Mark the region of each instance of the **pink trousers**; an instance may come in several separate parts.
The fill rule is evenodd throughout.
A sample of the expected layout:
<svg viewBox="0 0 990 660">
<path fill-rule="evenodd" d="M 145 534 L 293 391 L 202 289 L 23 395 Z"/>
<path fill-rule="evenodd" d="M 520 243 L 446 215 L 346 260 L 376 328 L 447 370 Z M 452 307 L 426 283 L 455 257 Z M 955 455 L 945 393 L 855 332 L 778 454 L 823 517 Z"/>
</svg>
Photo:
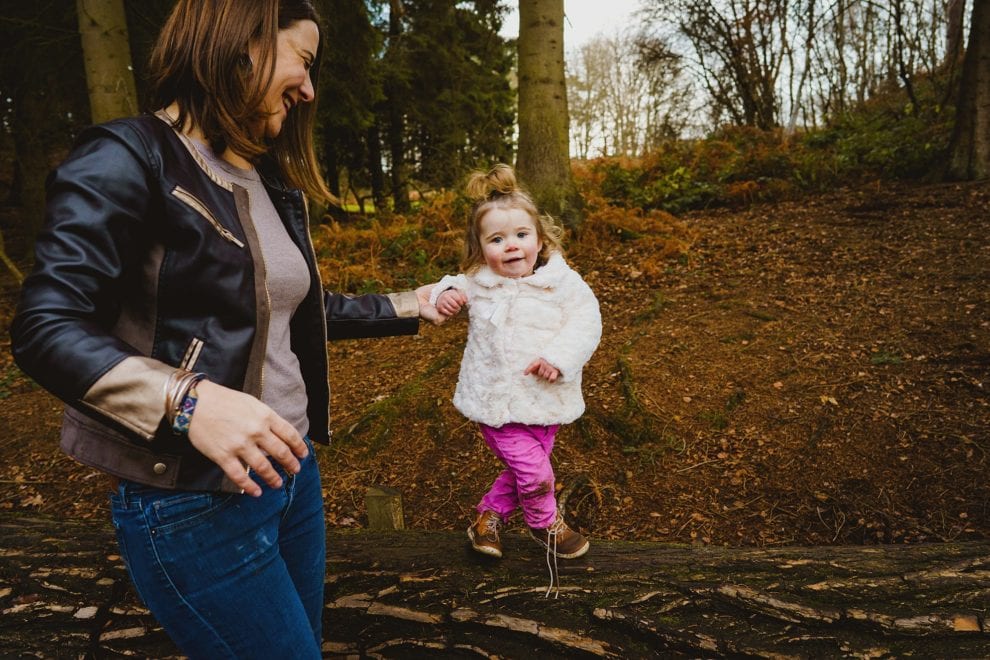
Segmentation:
<svg viewBox="0 0 990 660">
<path fill-rule="evenodd" d="M 506 466 L 477 506 L 478 513 L 489 510 L 499 514 L 505 521 L 518 507 L 522 509 L 525 522 L 530 528 L 543 529 L 552 525 L 556 515 L 555 480 L 550 458 L 559 425 L 544 426 L 509 423 L 497 428 L 479 424 L 486 443 L 496 456 Z"/>
</svg>

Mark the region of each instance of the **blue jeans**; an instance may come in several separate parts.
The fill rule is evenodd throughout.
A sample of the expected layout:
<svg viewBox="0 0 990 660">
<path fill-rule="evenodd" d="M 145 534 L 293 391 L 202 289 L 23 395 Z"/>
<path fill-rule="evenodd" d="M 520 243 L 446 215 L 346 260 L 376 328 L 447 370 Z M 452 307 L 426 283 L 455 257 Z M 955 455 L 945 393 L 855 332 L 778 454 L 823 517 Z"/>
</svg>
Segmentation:
<svg viewBox="0 0 990 660">
<path fill-rule="evenodd" d="M 192 658 L 320 658 L 321 628 L 325 574 L 325 525 L 320 478 L 313 448 L 307 439 L 311 453 L 301 462 L 301 472 L 293 477 L 277 466 L 284 486 L 274 490 L 261 482 L 263 493 L 258 499 L 247 495 L 163 490 L 123 480 L 117 493 L 111 494 L 112 514 L 120 549 L 140 597 L 182 652 Z"/>
</svg>

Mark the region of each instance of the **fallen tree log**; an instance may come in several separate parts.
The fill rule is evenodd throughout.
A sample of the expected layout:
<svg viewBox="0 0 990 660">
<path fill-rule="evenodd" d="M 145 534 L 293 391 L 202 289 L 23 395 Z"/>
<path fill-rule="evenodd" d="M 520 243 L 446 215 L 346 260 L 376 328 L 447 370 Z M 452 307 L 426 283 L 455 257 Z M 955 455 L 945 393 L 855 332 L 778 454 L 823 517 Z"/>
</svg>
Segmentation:
<svg viewBox="0 0 990 660">
<path fill-rule="evenodd" d="M 545 597 L 550 578 L 545 556 L 527 535 L 505 534 L 506 559 L 491 561 L 472 552 L 460 532 L 374 531 L 330 531 L 325 620 L 324 656 L 395 657 L 616 657 L 990 657 L 990 629 L 986 619 L 990 598 L 990 542 L 895 546 L 794 547 L 769 549 L 723 548 L 597 541 L 584 559 L 559 562 L 559 591 Z M 132 591 L 109 527 L 101 523 L 43 519 L 9 514 L 0 517 L 0 657 L 173 657 L 179 654 Z"/>
</svg>

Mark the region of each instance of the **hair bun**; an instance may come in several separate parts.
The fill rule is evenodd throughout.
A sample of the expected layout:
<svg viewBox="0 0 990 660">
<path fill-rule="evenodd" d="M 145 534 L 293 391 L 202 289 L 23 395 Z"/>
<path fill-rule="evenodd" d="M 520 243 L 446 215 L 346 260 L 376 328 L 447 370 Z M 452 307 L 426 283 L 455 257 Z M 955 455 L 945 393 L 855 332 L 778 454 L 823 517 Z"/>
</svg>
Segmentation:
<svg viewBox="0 0 990 660">
<path fill-rule="evenodd" d="M 466 190 L 468 196 L 475 201 L 486 201 L 498 196 L 511 194 L 520 191 L 513 168 L 510 165 L 499 163 L 486 173 L 478 171 L 471 174 L 467 183 Z"/>
</svg>

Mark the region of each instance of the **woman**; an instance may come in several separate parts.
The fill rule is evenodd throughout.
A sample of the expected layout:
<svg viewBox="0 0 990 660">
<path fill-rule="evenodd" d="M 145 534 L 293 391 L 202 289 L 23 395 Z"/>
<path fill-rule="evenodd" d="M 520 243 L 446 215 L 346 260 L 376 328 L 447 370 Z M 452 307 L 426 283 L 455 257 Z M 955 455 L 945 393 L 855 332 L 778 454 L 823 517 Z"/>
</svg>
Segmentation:
<svg viewBox="0 0 990 660">
<path fill-rule="evenodd" d="M 12 330 L 14 355 L 23 370 L 66 402 L 61 446 L 69 455 L 114 477 L 112 512 L 121 550 L 140 596 L 184 653 L 192 657 L 319 657 L 325 559 L 325 534 L 319 477 L 311 443 L 329 443 L 326 338 L 415 334 L 420 310 L 435 323 L 444 320 L 422 302 L 430 290 L 352 298 L 322 292 L 309 233 L 305 195 L 325 201 L 330 196 L 318 174 L 311 141 L 321 48 L 318 16 L 309 0 L 178 0 L 162 31 L 149 64 L 157 114 L 119 120 L 87 130 L 49 180 L 46 230 L 37 242 L 36 268 L 26 282 Z"/>
</svg>

